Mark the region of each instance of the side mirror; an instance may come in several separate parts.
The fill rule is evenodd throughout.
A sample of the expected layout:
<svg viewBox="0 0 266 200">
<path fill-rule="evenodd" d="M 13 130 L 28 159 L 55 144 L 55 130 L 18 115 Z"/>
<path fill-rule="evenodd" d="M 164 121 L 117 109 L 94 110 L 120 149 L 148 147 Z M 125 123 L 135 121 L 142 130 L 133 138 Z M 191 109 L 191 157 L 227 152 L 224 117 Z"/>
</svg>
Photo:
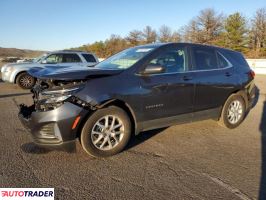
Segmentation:
<svg viewBox="0 0 266 200">
<path fill-rule="evenodd" d="M 40 63 L 43 64 L 47 64 L 47 60 L 44 60 Z"/>
<path fill-rule="evenodd" d="M 153 74 L 157 74 L 165 72 L 165 67 L 164 67 L 160 65 L 148 65 L 145 69 L 141 74 L 146 75 Z"/>
</svg>

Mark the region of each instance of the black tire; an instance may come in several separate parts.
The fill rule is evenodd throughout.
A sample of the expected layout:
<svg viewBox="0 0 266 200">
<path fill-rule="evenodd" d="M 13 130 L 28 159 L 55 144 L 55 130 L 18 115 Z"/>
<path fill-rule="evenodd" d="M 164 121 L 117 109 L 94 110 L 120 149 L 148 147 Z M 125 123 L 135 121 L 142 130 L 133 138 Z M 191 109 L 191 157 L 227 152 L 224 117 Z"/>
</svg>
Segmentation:
<svg viewBox="0 0 266 200">
<path fill-rule="evenodd" d="M 233 94 L 228 98 L 223 107 L 219 122 L 219 124 L 230 129 L 232 129 L 238 127 L 243 121 L 246 115 L 246 109 L 245 102 L 242 96 L 237 94 Z M 234 123 L 231 122 L 235 120 L 229 120 L 233 118 L 228 116 L 230 111 L 229 110 L 231 104 L 232 106 L 233 102 L 239 102 L 242 108 L 242 111 L 238 120 Z"/>
<path fill-rule="evenodd" d="M 122 109 L 118 107 L 114 106 L 109 107 L 98 110 L 91 115 L 85 123 L 82 129 L 80 137 L 80 141 L 83 148 L 87 153 L 95 157 L 106 157 L 114 155 L 120 152 L 124 149 L 128 142 L 130 138 L 131 134 L 131 123 L 129 118 L 126 112 Z M 92 131 L 95 127 L 97 123 L 107 115 L 110 117 L 114 116 L 119 118 L 120 121 L 123 125 L 123 131 L 124 133 L 120 142 L 116 143 L 118 144 L 111 149 L 107 150 L 98 149 L 101 147 L 95 147 L 98 146 L 93 144 L 93 137 Z M 104 138 L 99 142 L 103 143 L 104 139 Z M 100 131 L 101 133 L 105 131 Z M 96 140 L 98 139 L 97 137 Z M 114 139 L 113 142 L 115 141 Z"/>
<path fill-rule="evenodd" d="M 27 72 L 22 72 L 24 73 L 21 73 L 17 76 L 16 81 L 16 82 L 20 88 L 25 89 L 30 89 L 34 86 L 36 81 L 34 77 L 30 76 Z"/>
</svg>

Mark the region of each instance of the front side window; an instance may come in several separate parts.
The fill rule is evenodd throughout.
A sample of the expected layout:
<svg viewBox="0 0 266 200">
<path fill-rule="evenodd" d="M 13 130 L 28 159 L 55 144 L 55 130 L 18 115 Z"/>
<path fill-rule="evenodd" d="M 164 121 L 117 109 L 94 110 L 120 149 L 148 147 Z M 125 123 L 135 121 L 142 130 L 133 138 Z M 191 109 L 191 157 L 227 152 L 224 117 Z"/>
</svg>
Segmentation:
<svg viewBox="0 0 266 200">
<path fill-rule="evenodd" d="M 219 68 L 218 65 L 216 57 L 216 53 L 215 53 L 214 49 L 213 49 L 206 47 L 194 47 L 193 50 L 194 59 L 195 63 L 194 69 L 197 70 L 208 70 L 217 69 Z"/>
<path fill-rule="evenodd" d="M 61 54 L 52 54 L 50 55 L 45 59 L 47 64 L 51 63 L 50 64 L 58 63 L 62 63 L 63 61 L 63 55 Z"/>
<path fill-rule="evenodd" d="M 162 53 L 158 56 L 150 61 L 149 65 L 159 65 L 165 68 L 165 72 L 163 73 L 167 73 L 184 72 L 186 69 L 186 61 L 185 56 L 186 58 L 186 53 L 184 48 L 180 48 L 173 50 L 169 50 Z"/>
<path fill-rule="evenodd" d="M 80 57 L 76 54 L 64 54 L 63 57 L 63 63 L 74 63 L 81 62 L 81 61 Z"/>
<path fill-rule="evenodd" d="M 151 52 L 154 48 L 144 47 L 137 47 L 133 48 L 127 49 L 103 61 L 95 66 L 96 68 L 111 69 L 127 69 L 129 68 L 141 59 L 146 55 Z"/>
</svg>

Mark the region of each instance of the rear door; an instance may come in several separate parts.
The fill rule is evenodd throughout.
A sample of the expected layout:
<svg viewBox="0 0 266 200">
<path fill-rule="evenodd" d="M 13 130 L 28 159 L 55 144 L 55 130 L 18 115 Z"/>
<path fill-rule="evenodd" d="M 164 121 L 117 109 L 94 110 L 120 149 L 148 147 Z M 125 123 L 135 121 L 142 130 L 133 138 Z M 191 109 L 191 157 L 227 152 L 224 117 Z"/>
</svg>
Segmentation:
<svg viewBox="0 0 266 200">
<path fill-rule="evenodd" d="M 219 50 L 213 47 L 197 46 L 193 46 L 191 49 L 191 53 L 193 60 L 193 65 L 192 70 L 195 74 L 195 85 L 196 83 L 195 92 L 194 112 L 201 111 L 221 107 L 227 98 L 235 89 L 236 84 L 238 79 L 234 72 L 234 69 L 232 65 L 224 56 Z"/>
<path fill-rule="evenodd" d="M 74 53 L 65 53 L 64 52 L 63 57 L 62 63 L 58 63 L 58 66 L 69 67 L 78 67 L 82 66 L 82 61 L 78 54 Z"/>
</svg>

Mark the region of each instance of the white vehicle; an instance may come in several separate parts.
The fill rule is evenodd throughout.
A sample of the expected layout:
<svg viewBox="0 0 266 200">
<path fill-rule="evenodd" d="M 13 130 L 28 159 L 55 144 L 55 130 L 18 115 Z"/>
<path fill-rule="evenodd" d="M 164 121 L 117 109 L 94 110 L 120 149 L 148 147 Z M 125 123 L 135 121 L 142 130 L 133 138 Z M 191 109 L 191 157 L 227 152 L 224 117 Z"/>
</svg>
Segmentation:
<svg viewBox="0 0 266 200">
<path fill-rule="evenodd" d="M 26 89 L 31 89 L 35 84 L 35 79 L 27 73 L 28 70 L 34 68 L 45 68 L 46 66 L 53 67 L 58 67 L 67 68 L 65 67 L 79 68 L 90 67 L 95 65 L 99 62 L 98 59 L 94 54 L 81 51 L 76 51 L 64 50 L 60 51 L 52 52 L 45 54 L 40 57 L 33 60 L 33 62 L 25 63 L 12 63 L 4 65 L 1 69 L 2 76 L 2 80 L 6 82 L 14 83 L 18 84 L 21 88 Z"/>
</svg>

